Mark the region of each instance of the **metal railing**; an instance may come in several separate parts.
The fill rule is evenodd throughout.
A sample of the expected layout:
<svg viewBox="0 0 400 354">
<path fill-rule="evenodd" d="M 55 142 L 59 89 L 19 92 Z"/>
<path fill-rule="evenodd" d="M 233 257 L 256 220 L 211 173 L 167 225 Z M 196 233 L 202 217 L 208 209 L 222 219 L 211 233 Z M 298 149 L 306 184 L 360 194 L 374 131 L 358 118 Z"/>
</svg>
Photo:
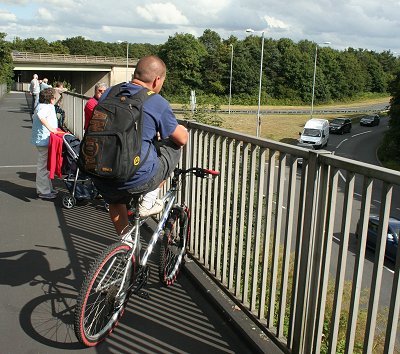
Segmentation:
<svg viewBox="0 0 400 354">
<path fill-rule="evenodd" d="M 46 53 L 42 53 L 24 52 L 12 51 L 12 58 L 14 62 L 41 62 L 50 63 L 87 64 L 95 64 L 126 65 L 127 59 L 126 57 L 115 57 L 97 56 L 75 55 L 62 54 Z M 128 58 L 129 65 L 136 65 L 137 59 Z"/>
<path fill-rule="evenodd" d="M 7 93 L 7 84 L 0 84 L 0 98 L 5 94 Z"/>
<path fill-rule="evenodd" d="M 189 142 L 185 148 L 181 163 L 183 167 L 196 165 L 219 170 L 220 175 L 215 181 L 188 179 L 182 189 L 181 199 L 187 201 L 192 211 L 190 251 L 195 260 L 285 353 L 371 353 L 376 352 L 393 353 L 399 351 L 399 337 L 397 333 L 400 299 L 400 258 L 397 251 L 397 262 L 388 266 L 385 257 L 389 215 L 400 215 L 399 197 L 400 173 L 395 171 L 282 143 L 257 138 L 189 121 L 183 121 L 190 133 Z M 78 137 L 82 136 L 83 110 L 85 99 L 76 95 L 63 94 L 67 123 Z M 380 219 L 375 253 L 366 250 L 367 228 L 370 214 L 378 214 Z"/>
</svg>

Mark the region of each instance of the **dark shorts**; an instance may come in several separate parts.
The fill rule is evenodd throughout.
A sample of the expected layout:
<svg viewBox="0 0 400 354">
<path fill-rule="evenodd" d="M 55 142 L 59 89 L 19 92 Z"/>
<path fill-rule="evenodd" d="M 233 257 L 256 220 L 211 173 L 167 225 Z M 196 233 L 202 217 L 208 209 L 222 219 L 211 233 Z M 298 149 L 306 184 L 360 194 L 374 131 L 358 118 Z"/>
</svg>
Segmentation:
<svg viewBox="0 0 400 354">
<path fill-rule="evenodd" d="M 167 139 L 160 142 L 155 143 L 158 153 L 159 162 L 156 174 L 148 181 L 144 184 L 128 189 L 123 189 L 114 182 L 105 180 L 93 179 L 94 184 L 101 194 L 105 202 L 111 204 L 129 204 L 131 201 L 133 196 L 144 194 L 157 188 L 161 182 L 167 179 L 172 173 L 179 162 L 181 154 L 181 147 L 178 146 L 170 140 Z"/>
</svg>

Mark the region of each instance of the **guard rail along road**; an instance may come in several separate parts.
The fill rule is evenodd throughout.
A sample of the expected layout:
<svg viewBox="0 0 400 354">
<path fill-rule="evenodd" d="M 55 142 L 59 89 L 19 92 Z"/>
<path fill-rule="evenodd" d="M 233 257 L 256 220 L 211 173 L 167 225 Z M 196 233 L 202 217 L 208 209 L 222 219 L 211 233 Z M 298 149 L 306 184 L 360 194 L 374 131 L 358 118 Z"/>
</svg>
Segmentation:
<svg viewBox="0 0 400 354">
<path fill-rule="evenodd" d="M 262 331 L 286 353 L 335 353 L 339 351 L 350 354 L 354 352 L 373 353 L 394 353 L 400 350 L 397 330 L 400 304 L 400 259 L 399 254 L 390 275 L 390 287 L 382 286 L 385 260 L 384 256 L 389 215 L 399 212 L 398 200 L 400 180 L 399 172 L 278 142 L 263 139 L 189 121 L 181 121 L 189 129 L 190 139 L 181 159 L 181 167 L 198 166 L 221 171 L 220 177 L 216 181 L 187 179 L 181 190 L 181 199 L 189 202 L 192 212 L 189 250 L 192 257 L 236 305 L 232 311 L 240 310 L 246 313 Z M 65 93 L 62 104 L 66 112 L 66 124 L 78 137 L 82 138 L 83 112 L 86 97 Z M 373 212 L 380 216 L 376 249 L 371 258 L 366 251 L 367 220 Z M 382 304 L 380 297 L 388 292 L 389 303 Z M 360 221 L 359 238 L 355 239 L 355 225 Z M 298 165 L 297 160 L 302 159 L 302 166 Z"/>
</svg>

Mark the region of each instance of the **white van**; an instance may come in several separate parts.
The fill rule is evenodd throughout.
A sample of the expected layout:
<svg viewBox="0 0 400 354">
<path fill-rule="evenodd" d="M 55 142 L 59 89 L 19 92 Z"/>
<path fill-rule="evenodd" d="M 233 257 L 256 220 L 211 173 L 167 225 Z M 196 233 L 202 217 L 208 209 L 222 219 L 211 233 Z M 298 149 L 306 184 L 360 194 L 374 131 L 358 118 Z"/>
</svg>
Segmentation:
<svg viewBox="0 0 400 354">
<path fill-rule="evenodd" d="M 307 121 L 302 132 L 300 134 L 299 145 L 302 146 L 311 148 L 315 149 L 319 149 L 327 146 L 329 138 L 329 124 L 328 120 L 324 119 L 318 119 L 314 118 Z"/>
</svg>

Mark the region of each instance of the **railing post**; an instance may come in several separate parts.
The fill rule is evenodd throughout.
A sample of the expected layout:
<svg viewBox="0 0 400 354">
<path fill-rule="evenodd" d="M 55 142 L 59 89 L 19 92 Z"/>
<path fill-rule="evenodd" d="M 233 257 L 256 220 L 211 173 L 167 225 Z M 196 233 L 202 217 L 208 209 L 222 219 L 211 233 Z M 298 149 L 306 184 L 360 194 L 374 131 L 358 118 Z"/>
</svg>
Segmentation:
<svg viewBox="0 0 400 354">
<path fill-rule="evenodd" d="M 310 288 L 312 264 L 313 250 L 315 234 L 315 229 L 314 229 L 317 211 L 315 207 L 316 194 L 319 176 L 318 171 L 318 154 L 314 151 L 310 150 L 309 154 L 306 190 L 305 196 L 306 196 L 304 212 L 304 222 L 302 231 L 297 242 L 301 242 L 300 253 L 300 258 L 298 274 L 298 292 L 296 301 L 293 337 L 293 353 L 305 353 L 310 354 L 312 351 L 312 340 L 307 340 L 308 336 L 312 336 L 313 332 L 313 323 L 308 323 L 307 318 L 308 307 L 310 300 Z"/>
</svg>

